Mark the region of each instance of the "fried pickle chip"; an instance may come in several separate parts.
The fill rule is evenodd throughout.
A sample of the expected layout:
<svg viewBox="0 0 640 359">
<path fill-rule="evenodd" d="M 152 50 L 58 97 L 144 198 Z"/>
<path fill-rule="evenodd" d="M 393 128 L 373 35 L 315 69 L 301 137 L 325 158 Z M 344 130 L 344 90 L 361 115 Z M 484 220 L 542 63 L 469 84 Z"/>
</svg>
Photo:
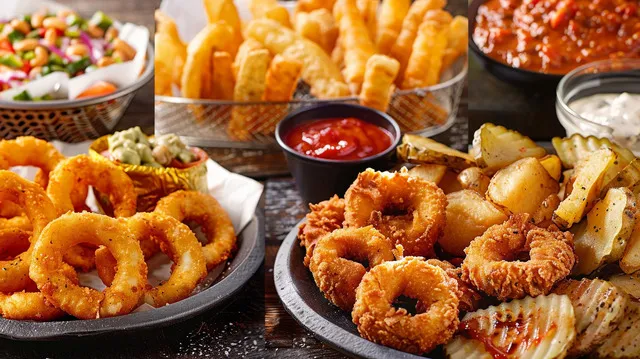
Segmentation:
<svg viewBox="0 0 640 359">
<path fill-rule="evenodd" d="M 622 321 L 618 325 L 616 329 L 609 335 L 607 339 L 597 351 L 595 356 L 599 358 L 628 358 L 628 359 L 640 357 L 640 303 L 636 301 L 630 301 L 627 305 Z"/>
</svg>

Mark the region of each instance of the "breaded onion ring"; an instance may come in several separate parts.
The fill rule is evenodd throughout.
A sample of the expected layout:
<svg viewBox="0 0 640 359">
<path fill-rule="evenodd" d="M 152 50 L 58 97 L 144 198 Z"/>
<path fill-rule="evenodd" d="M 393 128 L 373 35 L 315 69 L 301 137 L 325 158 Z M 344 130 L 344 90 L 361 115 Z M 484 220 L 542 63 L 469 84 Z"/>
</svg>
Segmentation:
<svg viewBox="0 0 640 359">
<path fill-rule="evenodd" d="M 185 225 L 173 218 L 159 213 L 138 213 L 127 220 L 130 229 L 139 240 L 149 238 L 158 242 L 162 251 L 174 262 L 169 279 L 160 285 L 153 288 L 149 286 L 145 291 L 143 298 L 146 303 L 155 307 L 159 307 L 176 302 L 188 297 L 199 283 L 206 277 L 207 273 L 204 255 L 200 244 L 192 231 Z M 116 260 L 105 246 L 96 250 L 96 266 L 100 277 L 106 285 L 111 285 L 115 274 Z"/>
<path fill-rule="evenodd" d="M 442 233 L 446 222 L 445 217 L 447 202 L 444 192 L 435 184 L 417 177 L 409 176 L 406 169 L 396 173 L 384 172 L 376 172 L 370 168 L 361 173 L 345 194 L 345 227 L 362 227 L 370 224 L 398 244 L 402 245 L 406 255 L 430 257 L 434 256 L 433 246 Z"/>
<path fill-rule="evenodd" d="M 314 204 L 309 205 L 311 212 L 306 215 L 306 222 L 300 225 L 298 237 L 300 241 L 300 245 L 305 247 L 306 253 L 304 260 L 305 266 L 309 266 L 315 245 L 320 238 L 325 235 L 343 227 L 345 206 L 345 202 L 335 194 L 331 199 Z"/>
<path fill-rule="evenodd" d="M 227 213 L 211 195 L 193 191 L 183 191 L 181 190 L 173 193 L 161 199 L 156 206 L 155 212 L 163 213 L 175 218 L 180 222 L 189 221 L 194 221 L 200 225 L 208 240 L 207 244 L 203 245 L 204 256 L 206 261 L 208 270 L 227 260 L 235 249 L 236 241 L 235 231 L 232 223 Z"/>
<path fill-rule="evenodd" d="M 30 244 L 31 232 L 15 228 L 11 228 L 9 229 L 0 229 L 0 259 L 6 259 L 9 257 L 14 257 L 29 249 Z"/>
<path fill-rule="evenodd" d="M 556 226 L 551 226 L 547 229 L 540 228 L 530 223 L 528 214 L 515 214 L 505 223 L 493 226 L 487 229 L 483 235 L 473 240 L 465 250 L 466 257 L 462 265 L 464 280 L 471 283 L 480 290 L 501 300 L 523 298 L 528 295 L 534 297 L 548 294 L 556 282 L 566 277 L 571 271 L 576 261 L 573 244 L 573 235 L 569 232 L 561 232 Z M 519 260 L 523 255 L 529 259 Z"/>
<path fill-rule="evenodd" d="M 440 268 L 429 264 L 419 257 L 406 257 L 401 260 L 382 263 L 365 274 L 356 292 L 356 301 L 352 314 L 353 322 L 357 325 L 359 333 L 365 338 L 377 343 L 410 353 L 421 354 L 433 350 L 436 346 L 448 342 L 451 338 L 459 325 L 458 310 L 459 303 L 457 283 Z M 410 315 L 405 308 L 398 309 L 393 306 L 394 301 L 401 295 L 416 299 L 420 302 L 429 304 L 426 312 Z"/>
<path fill-rule="evenodd" d="M 125 219 L 117 219 L 93 213 L 68 213 L 50 223 L 35 242 L 29 274 L 47 300 L 67 313 L 81 319 L 92 319 L 127 314 L 137 306 L 142 295 L 146 282 L 147 267 L 142 252 L 134 235 L 128 228 Z M 76 285 L 59 270 L 63 267 L 63 253 L 69 248 L 82 242 L 106 246 L 117 260 L 117 272 L 111 285 L 102 292 L 89 288 Z"/>
<path fill-rule="evenodd" d="M 13 172 L 0 170 L 0 199 L 9 201 L 15 203 L 23 209 L 33 228 L 32 237 L 37 239 L 45 226 L 56 217 L 56 212 L 54 207 L 42 188 L 38 185 L 22 178 Z M 25 288 L 30 281 L 29 276 L 29 267 L 31 260 L 34 243 L 31 243 L 28 249 L 11 260 L 0 261 L 0 292 L 12 292 L 19 291 Z"/>
<path fill-rule="evenodd" d="M 456 281 L 458 285 L 459 295 L 459 307 L 460 311 L 468 312 L 472 312 L 479 309 L 482 296 L 472 285 L 462 280 L 462 268 L 457 268 L 452 264 L 448 262 L 435 259 L 428 259 L 426 263 L 442 268 L 448 276 Z"/>
<path fill-rule="evenodd" d="M 346 311 L 351 311 L 355 302 L 355 291 L 367 270 L 386 261 L 394 260 L 393 247 L 391 241 L 371 226 L 370 227 L 338 229 L 324 236 L 317 242 L 309 267 L 313 275 L 316 284 L 330 302 Z M 362 261 L 368 263 L 367 267 L 357 261 Z"/>
</svg>

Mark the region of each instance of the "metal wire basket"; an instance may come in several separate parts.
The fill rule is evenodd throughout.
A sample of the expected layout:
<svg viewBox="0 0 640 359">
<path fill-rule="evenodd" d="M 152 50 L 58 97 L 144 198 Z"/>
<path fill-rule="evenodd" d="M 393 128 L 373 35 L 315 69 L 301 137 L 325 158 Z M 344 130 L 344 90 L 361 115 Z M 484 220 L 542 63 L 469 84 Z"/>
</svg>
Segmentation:
<svg viewBox="0 0 640 359">
<path fill-rule="evenodd" d="M 310 94 L 308 86 L 301 82 L 292 101 L 287 102 L 260 102 L 242 103 L 227 101 L 201 100 L 164 96 L 155 96 L 155 131 L 157 135 L 172 133 L 179 135 L 188 145 L 207 147 L 228 147 L 258 149 L 276 146 L 274 135 L 275 126 L 288 112 L 302 108 L 331 102 L 348 103 L 358 103 L 357 97 L 352 97 L 329 100 L 314 99 Z M 437 85 L 421 89 L 394 91 L 388 112 L 398 123 L 403 132 L 418 133 L 425 136 L 431 136 L 447 130 L 455 120 L 468 68 L 467 58 L 463 57 L 450 67 L 449 79 Z M 232 124 L 234 111 L 251 117 L 243 122 L 251 124 L 243 128 L 234 128 Z"/>
<path fill-rule="evenodd" d="M 154 50 L 150 43 L 147 50 L 147 60 L 144 72 L 135 83 L 129 86 L 122 88 L 110 95 L 82 100 L 65 100 L 34 102 L 0 101 L 0 138 L 9 139 L 27 135 L 33 136 L 47 140 L 59 140 L 72 143 L 95 139 L 111 132 L 122 117 L 130 104 L 137 90 L 150 81 L 154 74 Z"/>
</svg>

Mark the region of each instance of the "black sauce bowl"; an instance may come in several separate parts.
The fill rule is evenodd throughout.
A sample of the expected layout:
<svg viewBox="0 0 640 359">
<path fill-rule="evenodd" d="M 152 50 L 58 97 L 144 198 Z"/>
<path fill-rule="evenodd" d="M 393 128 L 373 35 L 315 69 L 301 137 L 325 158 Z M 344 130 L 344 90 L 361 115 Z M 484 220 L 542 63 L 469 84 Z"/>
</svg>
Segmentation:
<svg viewBox="0 0 640 359">
<path fill-rule="evenodd" d="M 469 22 L 468 33 L 469 39 L 469 47 L 474 56 L 485 69 L 487 71 L 499 79 L 503 81 L 517 85 L 532 85 L 542 87 L 556 87 L 564 75 L 558 74 L 549 74 L 521 69 L 512 67 L 496 60 L 486 55 L 477 45 L 473 40 L 473 35 L 476 25 L 476 19 L 478 12 L 480 6 L 488 0 L 474 0 L 468 5 Z"/>
<path fill-rule="evenodd" d="M 334 103 L 305 108 L 291 113 L 280 122 L 276 128 L 275 134 L 277 142 L 284 152 L 289 169 L 295 179 L 296 185 L 301 196 L 306 203 L 316 203 L 328 199 L 335 194 L 342 196 L 360 172 L 368 168 L 383 170 L 393 167 L 393 159 L 395 155 L 395 149 L 401 140 L 401 131 L 396 121 L 386 114 L 373 109 L 357 105 Z M 378 126 L 388 131 L 392 137 L 392 143 L 390 147 L 381 153 L 362 159 L 345 161 L 316 158 L 299 153 L 285 143 L 285 136 L 295 127 L 303 123 L 316 120 L 332 118 L 348 118 L 352 117 Z"/>
</svg>

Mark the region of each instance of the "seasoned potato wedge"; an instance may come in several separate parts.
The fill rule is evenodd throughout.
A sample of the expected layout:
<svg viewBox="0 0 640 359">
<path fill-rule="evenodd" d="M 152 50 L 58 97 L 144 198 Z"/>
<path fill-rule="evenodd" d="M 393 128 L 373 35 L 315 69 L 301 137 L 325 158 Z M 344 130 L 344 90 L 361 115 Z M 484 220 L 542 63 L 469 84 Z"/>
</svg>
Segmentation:
<svg viewBox="0 0 640 359">
<path fill-rule="evenodd" d="M 587 215 L 587 219 L 578 226 L 574 234 L 575 250 L 579 260 L 574 270 L 574 274 L 589 274 L 603 264 L 617 261 L 622 257 L 625 247 L 634 227 L 636 208 L 636 199 L 629 189 L 623 188 L 614 188 L 608 191 L 603 200 L 599 201 Z"/>
<path fill-rule="evenodd" d="M 491 180 L 487 192 L 487 197 L 494 203 L 505 208 L 512 213 L 533 213 L 539 208 L 541 204 L 549 195 L 558 193 L 559 189 L 559 185 L 557 181 L 553 179 L 536 158 L 525 158 L 519 160 L 497 172 Z"/>
<path fill-rule="evenodd" d="M 419 165 L 412 168 L 408 171 L 409 175 L 421 178 L 425 180 L 433 182 L 437 184 L 440 182 L 445 175 L 447 171 L 447 167 L 443 165 L 427 164 Z"/>
<path fill-rule="evenodd" d="M 627 294 L 631 296 L 636 299 L 640 299 L 640 272 L 637 272 L 631 275 L 627 274 L 616 274 L 609 278 L 609 282 L 617 287 Z"/>
<path fill-rule="evenodd" d="M 559 205 L 561 201 L 557 194 L 551 194 L 542 202 L 540 206 L 532 215 L 533 223 L 540 227 L 546 228 L 554 222 L 552 220 L 554 211 L 556 210 Z"/>
<path fill-rule="evenodd" d="M 627 295 L 609 282 L 598 279 L 593 280 L 587 279 L 579 280 L 564 280 L 557 285 L 553 292 L 562 295 L 567 295 L 572 303 L 576 319 L 576 329 L 577 333 L 576 340 L 568 354 L 569 357 L 579 357 L 590 352 L 603 343 L 621 320 L 628 300 Z"/>
<path fill-rule="evenodd" d="M 631 151 L 615 144 L 606 138 L 597 138 L 593 136 L 585 137 L 578 134 L 575 134 L 567 138 L 562 138 L 556 137 L 552 139 L 552 143 L 565 168 L 573 168 L 580 161 L 590 156 L 591 153 L 603 148 L 609 148 L 613 150 L 623 162 L 629 163 L 636 158 Z"/>
<path fill-rule="evenodd" d="M 461 184 L 463 188 L 468 189 L 475 191 L 484 196 L 488 188 L 490 182 L 490 178 L 486 175 L 483 172 L 479 167 L 470 167 L 460 172 L 457 178 L 458 182 Z"/>
<path fill-rule="evenodd" d="M 475 166 L 474 159 L 468 154 L 451 148 L 428 138 L 409 134 L 404 134 L 402 144 L 397 147 L 397 153 L 399 158 L 408 163 L 427 164 L 433 164 L 444 165 L 450 168 L 460 170 L 470 167 Z"/>
<path fill-rule="evenodd" d="M 508 359 L 535 359 L 564 358 L 576 337 L 574 309 L 568 296 L 552 294 L 546 296 L 528 297 L 469 313 L 464 316 L 460 324 L 460 333 L 445 346 L 446 357 L 451 359 L 494 358 L 485 348 L 484 340 L 503 354 L 499 358 Z"/>
<path fill-rule="evenodd" d="M 636 210 L 634 227 L 626 245 L 624 253 L 621 259 L 619 264 L 621 269 L 626 273 L 630 274 L 640 270 L 640 210 Z M 636 195 L 636 202 L 638 198 Z"/>
<path fill-rule="evenodd" d="M 447 194 L 460 191 L 464 189 L 462 185 L 458 180 L 458 173 L 448 169 L 443 178 L 438 185 L 442 189 L 445 194 Z"/>
<path fill-rule="evenodd" d="M 483 234 L 486 229 L 495 224 L 503 223 L 508 217 L 493 204 L 476 192 L 471 190 L 462 190 L 462 191 L 451 193 L 447 195 L 448 204 L 446 210 L 447 225 L 445 227 L 444 234 L 438 241 L 443 250 L 452 255 L 462 257 L 464 256 L 464 250 L 474 238 Z"/>
<path fill-rule="evenodd" d="M 565 191 L 565 198 L 554 213 L 554 222 L 563 228 L 569 228 L 575 223 L 579 222 L 584 215 L 593 206 L 594 202 L 598 199 L 603 180 L 603 176 L 616 159 L 615 153 L 607 147 L 594 152 L 578 164 L 573 175 L 573 183 L 570 191 Z"/>
<path fill-rule="evenodd" d="M 562 165 L 561 161 L 559 157 L 555 155 L 547 155 L 540 159 L 540 162 L 547 171 L 551 176 L 553 178 L 557 181 L 559 181 L 562 173 Z"/>
<path fill-rule="evenodd" d="M 640 302 L 634 301 L 629 301 L 626 308 L 622 321 L 618 325 L 616 329 L 612 332 L 604 343 L 598 349 L 596 353 L 596 357 L 600 358 L 631 359 L 640 358 Z"/>
<path fill-rule="evenodd" d="M 604 181 L 605 184 L 602 190 L 603 194 L 611 188 L 619 187 L 623 187 L 632 188 L 632 191 L 636 192 L 635 189 L 636 187 L 640 187 L 640 159 L 635 159 L 621 170 L 619 173 L 610 180 L 608 182 Z"/>
<path fill-rule="evenodd" d="M 474 153 L 476 162 L 489 173 L 493 173 L 502 168 L 520 159 L 530 157 L 540 158 L 546 155 L 546 150 L 538 145 L 529 138 L 515 131 L 509 130 L 502 126 L 497 126 L 490 123 L 485 123 L 474 134 L 472 154 Z"/>
</svg>

